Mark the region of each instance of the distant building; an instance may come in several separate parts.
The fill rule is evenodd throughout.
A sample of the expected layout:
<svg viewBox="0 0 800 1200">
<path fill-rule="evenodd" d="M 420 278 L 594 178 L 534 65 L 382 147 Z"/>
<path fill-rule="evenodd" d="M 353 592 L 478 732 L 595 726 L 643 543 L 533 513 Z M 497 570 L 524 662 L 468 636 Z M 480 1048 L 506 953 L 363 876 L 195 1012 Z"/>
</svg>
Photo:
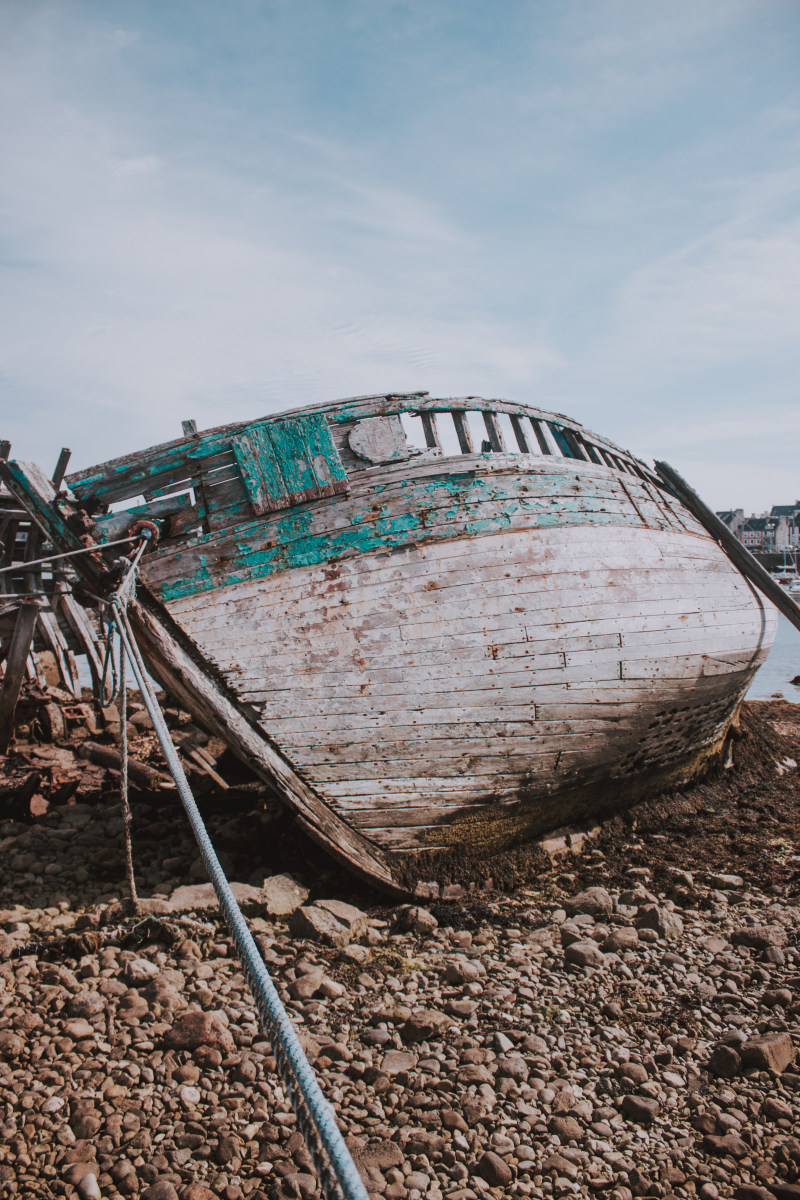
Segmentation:
<svg viewBox="0 0 800 1200">
<path fill-rule="evenodd" d="M 785 548 L 800 549 L 800 501 L 796 501 L 793 505 L 774 505 L 770 512 L 745 518 L 743 509 L 718 511 L 716 515 L 748 549 L 775 552 Z"/>
<path fill-rule="evenodd" d="M 800 501 L 796 501 L 793 505 L 776 505 L 771 509 L 770 518 L 775 524 L 775 548 L 780 550 L 786 547 L 795 549 L 800 547 Z"/>
<path fill-rule="evenodd" d="M 745 520 L 742 508 L 735 510 L 730 510 L 720 511 L 716 513 L 717 517 L 727 526 L 731 533 L 741 541 L 741 533 Z"/>
<path fill-rule="evenodd" d="M 765 550 L 770 548 L 771 537 L 770 539 L 771 527 L 769 518 L 763 517 L 750 517 L 743 523 L 741 534 L 741 542 L 749 549 Z"/>
</svg>

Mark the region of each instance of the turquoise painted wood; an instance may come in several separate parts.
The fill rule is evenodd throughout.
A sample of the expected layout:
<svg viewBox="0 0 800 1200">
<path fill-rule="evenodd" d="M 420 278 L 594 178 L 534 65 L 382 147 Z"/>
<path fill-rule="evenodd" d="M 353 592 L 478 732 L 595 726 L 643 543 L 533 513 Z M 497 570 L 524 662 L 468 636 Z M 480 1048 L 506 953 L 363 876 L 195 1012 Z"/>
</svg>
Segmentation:
<svg viewBox="0 0 800 1200">
<path fill-rule="evenodd" d="M 537 479 L 522 475 L 444 475 L 422 480 L 413 477 L 373 487 L 368 501 L 343 510 L 340 503 L 326 511 L 331 515 L 330 528 L 318 528 L 320 509 L 304 506 L 273 518 L 267 530 L 262 522 L 242 524 L 222 535 L 201 537 L 185 552 L 186 569 L 181 570 L 182 552 L 171 552 L 162 577 L 157 554 L 149 561 L 146 573 L 149 582 L 165 601 L 338 558 L 386 552 L 405 546 L 523 528 L 550 528 L 567 525 L 612 525 L 641 527 L 646 523 L 624 493 L 609 487 L 607 479 L 584 476 L 576 486 L 575 468 L 565 466 Z"/>
<path fill-rule="evenodd" d="M 252 427 L 232 439 L 233 451 L 254 512 L 259 515 L 291 506 L 292 500 L 274 453 L 272 440 L 268 428 L 262 425 Z"/>
<path fill-rule="evenodd" d="M 253 424 L 231 439 L 233 451 L 255 514 L 260 515 L 346 490 L 348 480 L 324 417 L 315 415 L 282 421 L 263 421 Z"/>
<path fill-rule="evenodd" d="M 94 518 L 99 542 L 106 542 L 122 536 L 136 518 L 152 520 L 169 517 L 179 513 L 188 511 L 194 507 L 189 492 L 185 492 L 160 501 L 155 501 L 144 505 L 134 506 L 121 512 L 111 513 Z"/>
</svg>

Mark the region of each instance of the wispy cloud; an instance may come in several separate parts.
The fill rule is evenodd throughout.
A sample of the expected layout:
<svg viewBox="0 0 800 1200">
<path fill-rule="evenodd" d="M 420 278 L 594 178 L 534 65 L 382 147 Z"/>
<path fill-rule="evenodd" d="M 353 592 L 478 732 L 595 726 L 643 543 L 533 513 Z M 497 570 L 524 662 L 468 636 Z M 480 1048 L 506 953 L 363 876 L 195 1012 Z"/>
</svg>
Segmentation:
<svg viewBox="0 0 800 1200">
<path fill-rule="evenodd" d="M 696 456 L 709 487 L 721 487 L 723 464 L 751 460 L 752 491 L 794 468 L 796 333 L 800 319 L 800 225 L 797 202 L 800 114 L 789 34 L 800 26 L 793 4 L 730 0 L 645 7 L 630 0 L 534 5 L 515 0 L 496 11 L 477 3 L 347 0 L 340 6 L 200 2 L 185 26 L 154 0 L 137 4 L 135 28 L 122 28 L 93 0 L 72 8 L 34 0 L 14 13 L 6 10 L 0 90 L 7 119 L 0 130 L 5 279 L 0 305 L 0 382 L 5 384 L 4 429 L 24 454 L 49 461 L 63 441 L 82 463 L 174 435 L 185 415 L 209 424 L 339 395 L 403 388 L 513 396 L 567 411 L 644 452 Z M 779 447 L 751 435 L 749 410 L 758 402 L 782 432 Z"/>
<path fill-rule="evenodd" d="M 135 175 L 150 174 L 159 170 L 162 166 L 162 159 L 155 155 L 136 155 L 113 159 L 110 165 L 113 173 L 119 175 Z"/>
</svg>

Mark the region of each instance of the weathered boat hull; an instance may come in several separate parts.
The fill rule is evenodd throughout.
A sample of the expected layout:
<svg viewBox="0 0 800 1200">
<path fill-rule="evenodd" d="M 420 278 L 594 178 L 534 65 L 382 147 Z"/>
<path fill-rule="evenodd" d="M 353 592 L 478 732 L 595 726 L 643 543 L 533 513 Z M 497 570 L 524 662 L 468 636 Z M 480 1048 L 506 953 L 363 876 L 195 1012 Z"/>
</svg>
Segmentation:
<svg viewBox="0 0 800 1200">
<path fill-rule="evenodd" d="M 434 401 L 418 397 L 384 397 L 212 432 L 76 475 L 69 480 L 87 510 L 143 492 L 145 502 L 126 513 L 95 517 L 94 536 L 112 538 L 142 514 L 163 523 L 161 545 L 141 562 L 146 591 L 137 620 L 154 672 L 264 773 L 321 840 L 371 877 L 390 885 L 419 854 L 427 865 L 454 845 L 483 854 L 696 775 L 721 746 L 728 726 L 774 635 L 775 616 L 697 521 L 642 463 L 564 418 L 494 401 Z M 401 413 L 423 422 L 426 448 L 415 452 L 400 424 Z M 439 443 L 445 417 L 459 436 L 455 450 Z M 488 437 L 477 449 L 467 423 L 482 420 Z"/>
<path fill-rule="evenodd" d="M 359 559 L 295 569 L 276 577 L 205 592 L 168 604 L 174 618 L 247 703 L 296 769 L 340 816 L 387 849 L 408 851 L 479 839 L 496 847 L 583 816 L 596 809 L 600 783 L 614 804 L 698 765 L 718 743 L 771 640 L 772 620 L 765 606 L 709 539 L 694 534 L 579 527 L 496 534 L 399 550 L 380 561 Z"/>
</svg>

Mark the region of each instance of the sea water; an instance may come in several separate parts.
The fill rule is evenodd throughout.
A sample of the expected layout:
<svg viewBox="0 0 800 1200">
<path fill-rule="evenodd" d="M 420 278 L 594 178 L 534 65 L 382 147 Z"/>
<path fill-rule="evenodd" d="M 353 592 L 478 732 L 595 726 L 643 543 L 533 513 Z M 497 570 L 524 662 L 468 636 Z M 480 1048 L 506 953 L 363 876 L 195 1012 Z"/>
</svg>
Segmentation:
<svg viewBox="0 0 800 1200">
<path fill-rule="evenodd" d="M 779 614 L 775 641 L 767 659 L 758 671 L 747 693 L 747 699 L 768 699 L 779 696 L 795 703 L 800 703 L 800 687 L 790 681 L 800 676 L 800 631 L 791 624 L 787 618 Z"/>
</svg>

